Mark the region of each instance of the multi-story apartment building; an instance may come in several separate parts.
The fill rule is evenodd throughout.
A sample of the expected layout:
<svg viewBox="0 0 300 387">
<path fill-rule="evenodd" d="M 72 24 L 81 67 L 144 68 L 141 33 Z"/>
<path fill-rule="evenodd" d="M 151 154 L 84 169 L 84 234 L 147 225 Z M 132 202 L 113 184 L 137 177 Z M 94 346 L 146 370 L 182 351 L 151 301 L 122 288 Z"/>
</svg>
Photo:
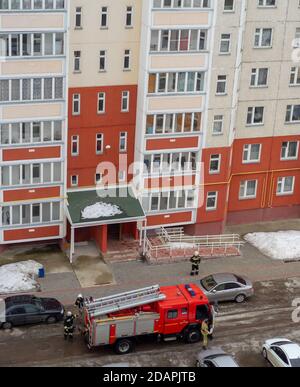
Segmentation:
<svg viewBox="0 0 300 387">
<path fill-rule="evenodd" d="M 1 46 L 0 61 L 0 161 L 1 168 L 0 195 L 1 210 L 0 231 L 0 245 L 41 240 L 62 239 L 65 235 L 64 204 L 65 193 L 66 143 L 67 114 L 66 97 L 67 80 L 66 78 L 67 32 L 68 18 L 65 0 L 0 0 L 0 42 Z"/>
<path fill-rule="evenodd" d="M 300 79 L 297 40 L 300 36 L 300 0 L 200 0 L 74 0 L 61 10 L 50 8 L 59 1 L 0 1 L 0 30 L 8 43 L 1 69 L 1 111 L 2 187 L 3 197 L 1 235 L 3 243 L 26 240 L 16 230 L 33 235 L 31 229 L 22 227 L 26 211 L 37 213 L 37 207 L 26 207 L 18 201 L 31 199 L 29 206 L 49 194 L 57 202 L 64 197 L 63 186 L 67 186 L 65 210 L 68 225 L 66 235 L 62 223 L 57 238 L 66 236 L 72 243 L 92 238 L 97 240 L 102 251 L 107 250 L 107 240 L 114 235 L 129 234 L 136 239 L 143 226 L 148 229 L 164 226 L 184 225 L 188 232 L 200 234 L 221 233 L 225 225 L 300 216 L 300 164 L 299 153 L 300 131 Z M 42 69 L 53 75 L 53 94 L 59 77 L 68 74 L 68 90 L 56 100 L 35 101 L 33 92 L 31 101 L 16 101 L 17 88 L 31 74 L 33 91 L 39 74 L 43 88 L 48 83 Z M 36 116 L 47 106 L 46 118 L 38 116 L 41 122 L 53 120 L 53 131 L 58 120 L 66 121 L 64 105 L 68 93 L 68 134 L 63 129 L 60 141 L 51 136 L 51 142 L 37 141 Z M 52 162 L 53 172 L 57 162 L 63 163 L 66 153 L 68 157 L 67 170 L 59 182 L 39 180 L 36 163 Z M 121 213 L 110 212 L 104 216 L 97 216 L 96 205 L 105 186 L 111 192 L 116 186 L 125 190 L 125 194 L 118 189 L 113 198 L 103 198 L 102 202 L 117 205 Z M 19 137 L 25 136 L 23 127 L 28 121 L 32 121 L 30 143 L 13 141 L 16 121 L 21 124 Z M 52 34 L 53 51 L 66 30 L 67 8 L 69 12 L 68 40 L 64 41 L 65 52 L 48 54 Z M 29 187 L 12 186 L 14 181 L 26 182 L 24 165 L 29 162 L 32 175 Z M 55 237 L 46 230 L 57 226 L 47 224 L 44 234 L 34 234 L 40 239 Z M 48 155 L 42 161 L 34 156 L 38 151 Z M 39 33 L 43 54 L 37 55 Z M 54 63 L 61 63 L 61 73 L 54 71 Z M 24 54 L 24 48 L 29 44 L 31 55 Z M 112 164 L 116 168 L 113 174 L 106 173 Z M 60 158 L 53 154 L 54 148 L 61 151 Z M 87 208 L 96 213 L 84 217 Z M 36 233 L 40 229 L 31 221 Z M 27 2 L 33 9 L 25 10 Z M 14 224 L 14 219 L 20 220 L 21 224 Z M 39 18 L 26 23 L 38 14 Z M 59 221 L 66 221 L 62 213 Z M 131 169 L 133 161 L 139 164 Z M 16 164 L 22 164 L 17 172 Z"/>
</svg>

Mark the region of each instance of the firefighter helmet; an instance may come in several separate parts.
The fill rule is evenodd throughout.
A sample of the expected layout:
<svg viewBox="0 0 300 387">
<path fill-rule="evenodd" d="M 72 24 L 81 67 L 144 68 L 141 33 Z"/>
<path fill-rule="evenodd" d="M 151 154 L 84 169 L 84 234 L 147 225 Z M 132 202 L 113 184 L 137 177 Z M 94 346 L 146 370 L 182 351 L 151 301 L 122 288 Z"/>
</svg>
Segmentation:
<svg viewBox="0 0 300 387">
<path fill-rule="evenodd" d="M 195 251 L 194 254 L 195 256 L 199 256 L 199 251 Z"/>
<path fill-rule="evenodd" d="M 72 312 L 70 311 L 68 311 L 67 314 L 68 317 L 71 317 L 72 316 Z"/>
</svg>

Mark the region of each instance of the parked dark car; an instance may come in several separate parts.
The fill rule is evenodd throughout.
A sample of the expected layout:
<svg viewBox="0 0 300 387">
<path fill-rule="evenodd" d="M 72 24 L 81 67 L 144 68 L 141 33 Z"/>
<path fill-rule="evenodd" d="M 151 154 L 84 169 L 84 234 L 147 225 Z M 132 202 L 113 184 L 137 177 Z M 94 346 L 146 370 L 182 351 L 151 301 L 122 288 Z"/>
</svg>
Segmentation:
<svg viewBox="0 0 300 387">
<path fill-rule="evenodd" d="M 12 296 L 8 297 L 3 300 L 0 299 L 0 303 L 3 305 L 2 309 L 2 313 L 0 313 L 0 328 L 9 329 L 15 326 L 30 324 L 45 323 L 51 324 L 63 320 L 64 316 L 64 307 L 60 302 L 53 298 L 41 298 L 30 295 L 23 295 L 19 296 Z"/>
</svg>

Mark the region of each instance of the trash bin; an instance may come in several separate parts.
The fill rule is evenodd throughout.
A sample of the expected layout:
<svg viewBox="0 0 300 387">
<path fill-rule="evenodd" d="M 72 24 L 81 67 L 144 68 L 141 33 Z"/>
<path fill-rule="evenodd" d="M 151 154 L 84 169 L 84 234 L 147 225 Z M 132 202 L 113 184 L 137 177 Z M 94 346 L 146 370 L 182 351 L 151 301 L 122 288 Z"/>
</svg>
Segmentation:
<svg viewBox="0 0 300 387">
<path fill-rule="evenodd" d="M 43 267 L 39 269 L 38 272 L 38 277 L 40 278 L 44 278 L 45 276 L 45 271 L 44 267 Z"/>
</svg>

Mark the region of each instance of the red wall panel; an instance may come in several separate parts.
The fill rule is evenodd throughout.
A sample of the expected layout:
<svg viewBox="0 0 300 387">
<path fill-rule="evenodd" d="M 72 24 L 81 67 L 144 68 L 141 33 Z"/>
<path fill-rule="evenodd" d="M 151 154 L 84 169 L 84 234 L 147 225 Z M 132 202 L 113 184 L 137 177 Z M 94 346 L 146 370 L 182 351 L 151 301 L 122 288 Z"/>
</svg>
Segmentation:
<svg viewBox="0 0 300 387">
<path fill-rule="evenodd" d="M 12 201 L 25 200 L 43 199 L 48 198 L 58 197 L 61 195 L 60 191 L 60 187 L 48 187 L 44 188 L 39 188 L 23 189 L 8 191 L 4 191 L 3 195 L 4 199 L 4 202 Z"/>
<path fill-rule="evenodd" d="M 29 160 L 39 159 L 43 159 L 60 158 L 61 156 L 61 146 L 54 146 L 52 147 L 39 147 L 11 149 L 3 150 L 3 161 Z"/>
<path fill-rule="evenodd" d="M 59 235 L 60 231 L 59 226 L 49 226 L 47 227 L 35 227 L 23 229 L 9 230 L 5 230 L 4 233 L 4 241 L 12 241 L 10 242 L 16 241 L 34 239 L 38 239 L 54 237 L 59 237 Z"/>
</svg>

